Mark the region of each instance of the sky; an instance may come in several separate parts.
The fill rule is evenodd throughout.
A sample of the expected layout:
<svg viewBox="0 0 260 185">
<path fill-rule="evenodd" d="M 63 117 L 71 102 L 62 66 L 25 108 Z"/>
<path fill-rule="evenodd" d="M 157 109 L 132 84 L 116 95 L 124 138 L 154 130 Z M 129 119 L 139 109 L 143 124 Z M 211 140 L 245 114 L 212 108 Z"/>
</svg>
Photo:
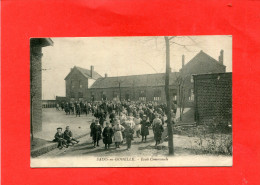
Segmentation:
<svg viewBox="0 0 260 185">
<path fill-rule="evenodd" d="M 89 69 L 92 64 L 96 72 L 103 76 L 107 73 L 108 76 L 120 76 L 144 74 L 159 73 L 165 73 L 165 42 L 164 37 L 154 36 L 150 37 L 80 37 L 58 38 L 51 38 L 55 45 L 43 48 L 42 67 L 42 87 L 43 99 L 55 99 L 55 96 L 65 96 L 65 77 L 70 72 L 70 68 L 76 66 Z M 185 55 L 185 63 L 189 62 L 194 56 L 202 50 L 209 55 L 217 60 L 222 48 L 224 51 L 224 63 L 227 72 L 232 72 L 232 36 L 177 36 L 171 39 L 170 52 L 170 64 L 173 71 L 179 71 L 182 64 L 182 55 Z"/>
</svg>

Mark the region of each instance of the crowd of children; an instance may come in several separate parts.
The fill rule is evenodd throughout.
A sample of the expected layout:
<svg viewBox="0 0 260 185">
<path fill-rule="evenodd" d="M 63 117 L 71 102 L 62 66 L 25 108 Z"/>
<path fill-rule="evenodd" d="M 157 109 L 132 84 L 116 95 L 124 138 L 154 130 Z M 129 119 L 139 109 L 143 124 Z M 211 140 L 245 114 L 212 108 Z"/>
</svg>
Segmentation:
<svg viewBox="0 0 260 185">
<path fill-rule="evenodd" d="M 126 142 L 127 150 L 131 149 L 131 143 L 134 138 L 134 133 L 137 138 L 141 138 L 140 142 L 146 142 L 149 134 L 149 127 L 153 131 L 155 143 L 155 147 L 156 146 L 161 143 L 162 138 L 162 134 L 164 130 L 163 126 L 166 121 L 164 120 L 166 107 L 163 103 L 159 105 L 153 102 L 146 103 L 134 102 L 121 102 L 117 103 L 104 101 L 99 103 L 85 103 L 83 107 L 86 105 L 88 112 L 85 108 L 86 114 L 91 113 L 95 117 L 90 125 L 90 135 L 92 138 L 93 145 L 94 148 L 99 147 L 99 142 L 102 138 L 106 149 L 110 148 L 112 143 L 115 142 L 115 148 L 120 148 L 120 145 L 124 142 Z M 66 147 L 71 143 L 73 144 L 79 142 L 72 137 L 72 133 L 67 126 L 64 133 L 62 133 L 62 129 L 58 128 L 55 137 L 55 141 L 59 143 L 59 148 Z M 177 106 L 173 104 L 172 114 L 173 118 L 175 117 Z M 74 105 L 80 107 L 80 103 Z M 172 120 L 172 124 L 174 124 L 174 119 Z"/>
</svg>

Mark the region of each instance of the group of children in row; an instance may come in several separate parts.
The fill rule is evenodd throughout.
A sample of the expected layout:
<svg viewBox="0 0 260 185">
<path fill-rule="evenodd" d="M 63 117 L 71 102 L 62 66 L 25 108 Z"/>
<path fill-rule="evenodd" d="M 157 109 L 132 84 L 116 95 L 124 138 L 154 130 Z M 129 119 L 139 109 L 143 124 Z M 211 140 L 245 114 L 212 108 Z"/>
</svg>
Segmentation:
<svg viewBox="0 0 260 185">
<path fill-rule="evenodd" d="M 113 141 L 115 142 L 115 147 L 120 149 L 120 143 L 121 145 L 125 139 L 127 146 L 128 151 L 131 147 L 131 141 L 132 143 L 134 133 L 136 133 L 136 137 L 139 138 L 141 134 L 142 138 L 141 142 L 146 142 L 147 136 L 149 133 L 149 127 L 152 126 L 155 142 L 155 147 L 160 143 L 162 138 L 162 134 L 164 130 L 162 122 L 158 114 L 155 115 L 155 119 L 151 122 L 148 120 L 146 115 L 143 115 L 141 119 L 138 113 L 135 117 L 131 116 L 127 116 L 123 114 L 119 117 L 114 118 L 110 123 L 104 120 L 105 127 L 103 127 L 98 119 L 92 121 L 90 128 L 91 132 L 90 134 L 92 138 L 94 144 L 94 148 L 99 146 L 99 142 L 103 137 L 103 142 L 105 145 L 105 149 L 109 149 Z"/>
<path fill-rule="evenodd" d="M 69 126 L 67 126 L 65 131 L 63 132 L 65 133 L 62 133 L 62 129 L 61 127 L 57 128 L 57 131 L 54 137 L 55 139 L 52 141 L 57 142 L 58 142 L 58 148 L 61 149 L 64 147 L 68 148 L 69 145 L 73 145 L 80 142 L 78 141 L 80 140 L 78 140 L 74 138 L 73 137 L 72 131 L 70 130 Z"/>
</svg>

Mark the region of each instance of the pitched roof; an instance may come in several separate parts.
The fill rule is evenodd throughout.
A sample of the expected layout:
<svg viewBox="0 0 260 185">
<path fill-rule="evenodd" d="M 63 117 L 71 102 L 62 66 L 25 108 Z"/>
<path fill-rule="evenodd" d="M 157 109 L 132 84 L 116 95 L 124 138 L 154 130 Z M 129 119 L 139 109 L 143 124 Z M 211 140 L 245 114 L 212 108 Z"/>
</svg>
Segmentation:
<svg viewBox="0 0 260 185">
<path fill-rule="evenodd" d="M 110 77 L 106 77 L 97 79 L 90 88 L 92 89 L 99 88 L 108 88 L 119 87 L 119 81 L 120 83 L 120 87 L 144 87 L 149 86 L 153 87 L 160 86 L 164 86 L 165 84 L 165 73 L 156 73 L 158 74 L 154 74 L 134 75 L 128 76 Z M 176 72 L 170 74 L 170 85 L 173 85 L 175 80 L 178 73 Z"/>
<path fill-rule="evenodd" d="M 226 66 L 222 64 L 218 61 L 204 52 L 204 51 L 201 50 L 198 54 L 191 59 L 187 64 L 185 64 L 183 68 L 185 68 L 190 65 L 192 65 L 190 64 L 196 62 L 201 61 L 205 61 L 213 63 L 217 65 L 219 65 L 224 67 Z"/>
<path fill-rule="evenodd" d="M 98 79 L 103 77 L 95 71 L 93 71 L 93 75 L 91 78 L 91 71 L 88 69 L 83 68 L 75 66 L 74 66 L 73 70 L 75 69 L 79 71 L 82 75 L 86 77 L 86 78 L 93 79 L 97 80 Z M 72 71 L 65 77 L 65 80 L 69 77 Z"/>
</svg>

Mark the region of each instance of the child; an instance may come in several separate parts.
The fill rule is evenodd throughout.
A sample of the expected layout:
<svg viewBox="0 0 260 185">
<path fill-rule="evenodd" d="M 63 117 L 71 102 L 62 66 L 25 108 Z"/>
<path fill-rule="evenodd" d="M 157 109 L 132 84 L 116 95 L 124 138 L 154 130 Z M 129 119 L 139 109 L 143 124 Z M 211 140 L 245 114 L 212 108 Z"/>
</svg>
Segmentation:
<svg viewBox="0 0 260 185">
<path fill-rule="evenodd" d="M 76 113 L 76 117 L 79 116 L 80 118 L 81 108 L 79 103 L 78 103 L 76 104 L 75 105 Z"/>
<path fill-rule="evenodd" d="M 160 144 L 161 138 L 162 138 L 162 134 L 164 130 L 164 128 L 163 128 L 161 119 L 160 119 L 158 114 L 156 114 L 156 118 L 153 120 L 153 124 L 154 138 L 156 142 L 155 146 L 158 146 L 156 145 Z"/>
<path fill-rule="evenodd" d="M 70 113 L 70 107 L 68 101 L 65 105 L 65 111 L 66 115 L 69 115 Z"/>
<path fill-rule="evenodd" d="M 109 128 L 109 122 L 104 122 L 106 123 L 106 127 L 104 129 L 102 134 L 103 136 L 103 142 L 105 145 L 105 149 L 109 149 L 110 148 L 110 144 L 112 143 L 113 130 L 110 126 Z"/>
<path fill-rule="evenodd" d="M 137 113 L 136 118 L 134 118 L 135 128 L 137 138 L 141 137 L 140 136 L 141 129 L 141 125 L 140 122 L 141 124 L 141 119 Z"/>
<path fill-rule="evenodd" d="M 55 139 L 52 141 L 57 142 L 58 142 L 58 148 L 61 149 L 64 147 L 66 147 L 67 149 L 68 146 L 65 139 L 64 138 L 64 134 L 62 133 L 62 129 L 60 126 L 58 129 L 57 127 L 57 132 L 54 137 Z"/>
<path fill-rule="evenodd" d="M 126 126 L 124 131 L 125 135 L 127 147 L 127 149 L 128 151 L 131 147 L 131 142 L 133 139 L 134 130 L 133 129 L 131 126 L 131 124 L 132 123 L 128 122 L 127 121 Z"/>
<path fill-rule="evenodd" d="M 64 139 L 66 140 L 67 144 L 72 143 L 70 144 L 74 145 L 74 142 L 79 143 L 79 141 L 74 138 L 73 137 L 72 131 L 70 130 L 69 126 L 67 126 L 65 131 L 64 132 Z"/>
<path fill-rule="evenodd" d="M 126 127 L 126 117 L 122 112 L 121 115 L 120 120 L 117 121 L 120 121 L 120 125 L 124 128 Z M 125 137 L 124 130 L 120 131 L 122 132 L 122 135 L 123 139 L 121 143 L 122 145 L 124 142 Z"/>
<path fill-rule="evenodd" d="M 135 125 L 135 124 L 133 120 L 133 117 L 129 116 L 127 116 L 126 122 L 125 120 L 126 125 L 129 125 L 133 130 Z"/>
<path fill-rule="evenodd" d="M 115 110 L 112 110 L 112 112 L 109 117 L 110 118 L 110 122 L 112 125 L 113 127 L 114 125 L 114 120 L 116 117 Z"/>
<path fill-rule="evenodd" d="M 92 139 L 93 139 L 93 129 L 95 125 L 95 121 L 96 120 L 92 119 L 92 122 L 90 126 L 90 137 L 92 137 Z M 92 140 L 92 144 L 93 143 L 95 142 Z"/>
<path fill-rule="evenodd" d="M 143 118 L 141 122 L 141 128 L 142 142 L 144 142 L 142 141 L 146 142 L 146 138 L 148 134 L 149 136 L 149 129 L 150 123 L 148 120 L 147 122 L 146 115 L 143 115 Z"/>
<path fill-rule="evenodd" d="M 96 148 L 96 146 L 99 146 L 99 140 L 101 139 L 102 129 L 99 123 L 99 122 L 98 118 L 96 121 L 95 119 L 95 124 L 92 131 L 93 131 L 92 135 L 94 142 L 94 148 Z"/>
<path fill-rule="evenodd" d="M 115 142 L 116 148 L 120 148 L 120 144 L 123 140 L 122 131 L 124 131 L 124 127 L 121 125 L 119 120 L 115 119 L 115 126 L 113 127 L 114 135 Z"/>
</svg>

